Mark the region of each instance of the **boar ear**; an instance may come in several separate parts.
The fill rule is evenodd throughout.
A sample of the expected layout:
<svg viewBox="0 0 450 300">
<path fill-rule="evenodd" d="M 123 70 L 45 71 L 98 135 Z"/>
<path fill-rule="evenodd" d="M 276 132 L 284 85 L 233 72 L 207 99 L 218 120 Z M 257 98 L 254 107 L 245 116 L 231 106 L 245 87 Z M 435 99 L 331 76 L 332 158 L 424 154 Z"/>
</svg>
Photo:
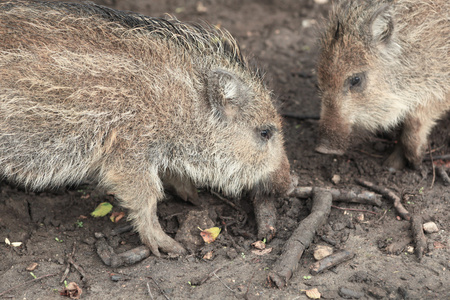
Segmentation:
<svg viewBox="0 0 450 300">
<path fill-rule="evenodd" d="M 215 115 L 225 120 L 230 120 L 239 113 L 239 111 L 244 105 L 250 94 L 249 90 L 244 84 L 241 79 L 234 74 L 222 69 L 216 69 L 211 71 L 208 77 L 207 88 L 207 97 Z"/>
<path fill-rule="evenodd" d="M 394 25 L 391 13 L 390 6 L 386 4 L 375 11 L 371 17 L 369 21 L 369 28 L 373 43 L 376 44 L 384 43 L 384 44 L 388 43 L 393 33 Z"/>
</svg>

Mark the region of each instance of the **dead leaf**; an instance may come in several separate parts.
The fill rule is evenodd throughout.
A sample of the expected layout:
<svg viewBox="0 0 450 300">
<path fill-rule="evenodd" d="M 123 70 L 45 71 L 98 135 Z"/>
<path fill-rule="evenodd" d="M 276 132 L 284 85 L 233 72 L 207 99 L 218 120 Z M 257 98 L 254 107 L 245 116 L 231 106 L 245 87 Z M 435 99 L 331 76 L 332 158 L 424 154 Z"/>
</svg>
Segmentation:
<svg viewBox="0 0 450 300">
<path fill-rule="evenodd" d="M 443 249 L 447 247 L 442 243 L 437 241 L 436 241 L 433 243 L 434 248 L 437 249 Z"/>
<path fill-rule="evenodd" d="M 318 290 L 317 288 L 314 288 L 310 290 L 303 290 L 301 291 L 305 291 L 306 294 L 308 298 L 313 299 L 319 299 L 321 298 L 321 294 Z"/>
<path fill-rule="evenodd" d="M 221 230 L 219 227 L 214 227 L 207 229 L 203 230 L 200 234 L 203 239 L 206 243 L 211 243 L 215 241 L 219 234 Z"/>
<path fill-rule="evenodd" d="M 119 222 L 125 215 L 125 212 L 113 212 L 110 217 L 110 220 L 115 223 Z"/>
<path fill-rule="evenodd" d="M 26 270 L 30 272 L 35 270 L 38 265 L 38 263 L 34 262 L 30 264 L 26 269 Z"/>
<path fill-rule="evenodd" d="M 265 255 L 269 253 L 274 249 L 272 248 L 267 248 L 263 250 L 252 250 L 252 253 L 259 256 Z"/>
<path fill-rule="evenodd" d="M 82 289 L 74 282 L 70 282 L 60 293 L 60 295 L 69 297 L 72 299 L 80 299 L 80 297 L 82 293 Z"/>
<path fill-rule="evenodd" d="M 257 241 L 251 244 L 254 248 L 261 250 L 265 249 L 266 248 L 266 244 L 262 241 Z"/>
</svg>

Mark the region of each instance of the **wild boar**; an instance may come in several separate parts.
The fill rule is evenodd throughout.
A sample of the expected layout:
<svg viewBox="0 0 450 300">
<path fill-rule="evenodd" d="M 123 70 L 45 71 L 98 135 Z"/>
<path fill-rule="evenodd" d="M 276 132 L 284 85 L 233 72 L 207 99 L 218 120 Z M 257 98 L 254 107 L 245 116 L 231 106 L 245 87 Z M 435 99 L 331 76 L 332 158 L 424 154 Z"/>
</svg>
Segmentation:
<svg viewBox="0 0 450 300">
<path fill-rule="evenodd" d="M 401 169 L 408 163 L 413 167 L 420 166 L 429 134 L 437 120 L 445 115 L 450 108 L 450 21 L 449 17 L 450 5 L 449 0 L 410 0 L 354 1 L 344 0 L 335 4 L 324 27 L 321 37 L 317 71 L 322 103 L 319 127 L 320 141 L 316 151 L 327 154 L 343 154 L 348 145 L 351 134 L 357 128 L 372 132 L 392 129 L 401 125 L 401 135 L 394 151 L 385 162 L 386 166 Z"/>
<path fill-rule="evenodd" d="M 280 116 L 277 112 L 269 91 L 256 71 L 249 67 L 236 42 L 229 33 L 210 26 L 190 25 L 174 19 L 162 19 L 114 10 L 91 3 L 86 4 L 28 1 L 9 1 L 0 3 L 0 176 L 34 189 L 75 184 L 87 179 L 94 179 L 115 194 L 129 210 L 129 215 L 144 244 L 157 256 L 161 251 L 181 254 L 185 252 L 182 246 L 162 231 L 157 216 L 157 202 L 164 197 L 163 184 L 174 187 L 182 198 L 197 198 L 196 187 L 207 187 L 234 197 L 247 190 L 267 200 L 269 196 L 285 192 L 289 178 L 289 165 L 284 148 Z"/>
</svg>

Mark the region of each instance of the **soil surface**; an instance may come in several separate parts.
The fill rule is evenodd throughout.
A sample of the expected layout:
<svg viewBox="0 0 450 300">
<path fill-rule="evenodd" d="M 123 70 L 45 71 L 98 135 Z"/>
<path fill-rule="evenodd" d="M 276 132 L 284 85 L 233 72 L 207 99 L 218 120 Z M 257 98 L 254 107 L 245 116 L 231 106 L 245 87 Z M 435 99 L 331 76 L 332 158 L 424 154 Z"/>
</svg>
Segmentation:
<svg viewBox="0 0 450 300">
<path fill-rule="evenodd" d="M 82 290 L 82 299 L 308 299 L 303 290 L 317 288 L 324 299 L 350 298 L 343 288 L 359 293 L 360 299 L 450 299 L 450 190 L 435 173 L 430 160 L 424 160 L 422 169 L 392 172 L 382 167 L 382 163 L 394 147 L 395 135 L 374 137 L 355 142 L 346 154 L 339 157 L 322 155 L 313 151 L 316 143 L 320 102 L 316 89 L 315 65 L 317 33 L 315 27 L 330 5 L 327 1 L 264 0 L 258 1 L 222 0 L 218 1 L 144 0 L 127 1 L 105 0 L 95 2 L 118 9 L 134 11 L 151 16 L 163 16 L 166 12 L 183 21 L 203 20 L 229 30 L 239 42 L 245 55 L 252 57 L 266 73 L 267 83 L 280 103 L 280 112 L 314 117 L 306 120 L 286 117 L 284 126 L 288 154 L 293 172 L 299 175 L 299 186 L 337 187 L 349 189 L 357 187 L 355 179 L 365 179 L 393 190 L 402 200 L 409 212 L 437 224 L 438 232 L 426 235 L 427 243 L 426 253 L 420 263 L 412 251 L 414 244 L 409 222 L 398 218 L 391 202 L 383 197 L 383 206 L 337 203 L 333 205 L 362 211 L 349 211 L 333 208 L 326 224 L 321 227 L 312 244 L 300 259 L 297 271 L 284 290 L 268 286 L 266 279 L 290 234 L 309 213 L 307 199 L 287 198 L 277 200 L 278 221 L 276 238 L 267 245 L 273 251 L 260 256 L 253 253 L 251 244 L 256 240 L 256 228 L 252 207 L 245 198 L 240 201 L 237 209 L 207 191 L 201 191 L 202 206 L 196 206 L 171 196 L 157 207 L 160 221 L 166 232 L 175 236 L 186 217 L 197 221 L 199 227 L 215 225 L 223 229 L 217 241 L 211 244 L 192 244 L 192 254 L 182 258 L 151 256 L 133 266 L 114 268 L 106 266 L 97 254 L 95 233 L 104 233 L 109 244 L 119 253 L 141 245 L 138 236 L 132 231 L 113 236 L 110 230 L 127 225 L 125 218 L 115 224 L 108 217 L 94 218 L 89 215 L 100 202 L 108 201 L 114 205 L 114 211 L 122 211 L 114 197 L 90 184 L 53 191 L 33 192 L 1 182 L 0 187 L 0 293 L 26 282 L 2 295 L 5 299 L 64 299 L 59 293 L 65 286 L 60 281 L 66 268 L 68 256 L 75 248 L 73 259 L 84 275 L 72 266 L 66 280 L 77 283 Z M 336 251 L 344 249 L 357 253 L 354 258 L 316 276 L 310 275 L 310 267 L 315 261 L 312 250 L 319 245 L 329 245 Z M 434 129 L 429 142 L 434 155 L 450 154 L 450 118 L 446 117 Z M 15 248 L 5 244 L 5 238 L 24 245 Z M 39 264 L 31 273 L 25 269 L 33 263 Z M 33 274 L 37 277 L 55 274 L 32 282 Z M 203 257 L 212 250 L 212 258 Z M 339 180 L 331 181 L 334 175 L 340 176 Z"/>
</svg>

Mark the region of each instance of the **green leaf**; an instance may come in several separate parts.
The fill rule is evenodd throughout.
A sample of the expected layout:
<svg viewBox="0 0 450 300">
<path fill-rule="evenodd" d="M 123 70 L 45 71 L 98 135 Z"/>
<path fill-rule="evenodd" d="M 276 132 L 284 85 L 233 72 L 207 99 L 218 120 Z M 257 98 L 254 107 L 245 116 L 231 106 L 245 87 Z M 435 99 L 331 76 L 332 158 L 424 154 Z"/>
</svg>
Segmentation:
<svg viewBox="0 0 450 300">
<path fill-rule="evenodd" d="M 102 217 L 106 215 L 111 211 L 113 207 L 110 203 L 106 202 L 102 202 L 104 203 L 100 203 L 96 208 L 91 214 L 91 216 L 96 217 Z"/>
</svg>

